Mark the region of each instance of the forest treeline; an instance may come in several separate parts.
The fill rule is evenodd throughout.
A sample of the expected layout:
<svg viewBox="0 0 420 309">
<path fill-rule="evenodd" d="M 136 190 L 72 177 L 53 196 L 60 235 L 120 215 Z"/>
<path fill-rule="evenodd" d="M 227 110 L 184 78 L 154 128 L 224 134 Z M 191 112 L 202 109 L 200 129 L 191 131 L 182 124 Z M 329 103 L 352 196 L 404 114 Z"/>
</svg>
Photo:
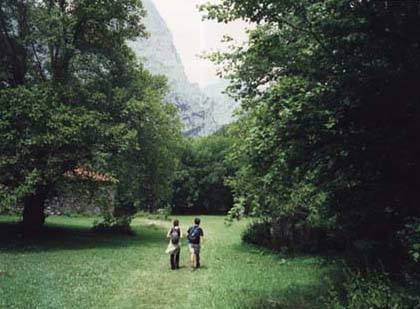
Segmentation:
<svg viewBox="0 0 420 309">
<path fill-rule="evenodd" d="M 231 155 L 237 169 L 234 176 L 227 181 L 234 193 L 235 205 L 231 212 L 233 216 L 244 211 L 261 217 L 274 227 L 279 226 L 278 231 L 281 242 L 305 245 L 311 243 L 335 244 L 357 256 L 369 257 L 375 264 L 379 257 L 398 268 L 403 259 L 417 264 L 419 257 L 419 218 L 418 195 L 420 168 L 418 134 L 420 127 L 420 94 L 418 86 L 420 81 L 420 3 L 413 1 L 281 1 L 225 0 L 219 5 L 208 4 L 202 7 L 208 18 L 224 23 L 240 18 L 255 24 L 255 28 L 249 31 L 249 44 L 242 46 L 233 46 L 230 52 L 213 54 L 212 59 L 223 66 L 225 76 L 231 80 L 230 90 L 242 103 L 238 121 L 230 128 L 236 140 Z"/>
<path fill-rule="evenodd" d="M 224 181 L 233 191 L 234 205 L 229 214 L 232 219 L 248 214 L 261 219 L 242 237 L 246 241 L 276 249 L 291 248 L 307 251 L 325 252 L 338 249 L 355 268 L 349 270 L 335 287 L 330 288 L 326 308 L 419 308 L 419 298 L 399 294 L 398 289 L 390 283 L 387 272 L 401 284 L 419 291 L 420 235 L 419 179 L 420 171 L 420 144 L 417 136 L 420 129 L 420 2 L 414 1 L 327 0 L 323 1 L 223 0 L 218 4 L 208 4 L 200 7 L 208 18 L 222 23 L 242 19 L 255 25 L 248 31 L 249 43 L 242 46 L 231 46 L 229 52 L 212 54 L 210 58 L 221 66 L 221 74 L 231 82 L 229 92 L 241 102 L 238 120 L 227 129 L 234 141 L 227 159 L 235 172 Z"/>
<path fill-rule="evenodd" d="M 414 283 L 420 257 L 419 179 L 420 171 L 420 87 L 420 4 L 416 1 L 327 0 L 323 1 L 287 0 L 224 0 L 217 4 L 207 4 L 200 7 L 208 19 L 225 22 L 241 19 L 254 24 L 248 32 L 249 42 L 240 46 L 232 45 L 228 52 L 214 53 L 209 58 L 220 65 L 222 75 L 230 81 L 229 93 L 242 103 L 235 121 L 211 136 L 197 139 L 184 139 L 176 109 L 165 101 L 166 82 L 164 77 L 152 75 L 137 62 L 125 41 L 148 34 L 141 22 L 144 12 L 139 0 L 104 1 L 17 1 L 5 0 L 0 5 L 0 187 L 2 209 L 9 209 L 19 204 L 23 205 L 23 226 L 29 231 L 37 229 L 44 223 L 44 202 L 69 182 L 68 172 L 78 168 L 90 169 L 106 175 L 109 183 L 105 192 L 102 184 L 93 181 L 105 218 L 105 224 L 127 225 L 136 211 L 168 208 L 174 213 L 227 213 L 231 219 L 252 216 L 262 222 L 247 239 L 275 248 L 292 247 L 303 249 L 340 249 L 353 259 L 373 265 L 380 261 L 393 271 L 408 274 Z M 92 180 L 76 180 L 78 186 L 91 186 Z"/>
<path fill-rule="evenodd" d="M 230 130 L 234 137 L 234 144 L 229 155 L 235 167 L 235 175 L 225 180 L 234 193 L 234 205 L 230 212 L 230 217 L 239 217 L 243 214 L 250 214 L 261 219 L 244 237 L 248 241 L 276 248 L 293 247 L 308 250 L 340 249 L 351 262 L 376 270 L 379 265 L 419 287 L 420 223 L 418 200 L 420 165 L 420 145 L 417 137 L 420 127 L 420 3 L 415 1 L 328 0 L 324 1 L 224 0 L 219 4 L 208 4 L 200 7 L 209 19 L 225 23 L 239 18 L 252 23 L 256 26 L 248 31 L 249 43 L 242 46 L 232 46 L 229 53 L 214 53 L 210 58 L 222 67 L 221 74 L 231 81 L 230 93 L 242 102 L 237 122 L 231 125 Z M 334 307 L 364 308 L 373 307 L 399 307 L 380 291 L 382 281 L 351 276 L 347 284 L 347 302 L 341 302 L 343 292 L 338 292 Z"/>
</svg>

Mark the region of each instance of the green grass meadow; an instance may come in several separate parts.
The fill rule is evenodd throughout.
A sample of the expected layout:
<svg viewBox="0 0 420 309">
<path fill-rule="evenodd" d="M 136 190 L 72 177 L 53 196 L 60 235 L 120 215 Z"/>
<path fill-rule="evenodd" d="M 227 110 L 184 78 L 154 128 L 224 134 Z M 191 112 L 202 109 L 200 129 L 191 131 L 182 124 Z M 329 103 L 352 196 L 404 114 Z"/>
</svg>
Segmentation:
<svg viewBox="0 0 420 309">
<path fill-rule="evenodd" d="M 332 270 L 320 258 L 308 256 L 286 257 L 241 243 L 240 235 L 248 222 L 241 221 L 226 227 L 223 217 L 211 216 L 201 216 L 205 237 L 202 250 L 202 268 L 192 273 L 188 266 L 188 253 L 185 239 L 182 240 L 181 259 L 181 268 L 174 271 L 170 269 L 169 256 L 164 253 L 168 242 L 165 236 L 171 222 L 138 218 L 133 221 L 134 236 L 92 233 L 90 229 L 94 219 L 86 218 L 48 217 L 47 228 L 37 240 L 23 240 L 16 231 L 14 223 L 18 218 L 2 216 L 0 222 L 0 308 L 321 308 L 320 297 L 326 290 L 325 283 Z M 193 217 L 180 216 L 181 226 L 184 230 L 191 224 Z"/>
</svg>

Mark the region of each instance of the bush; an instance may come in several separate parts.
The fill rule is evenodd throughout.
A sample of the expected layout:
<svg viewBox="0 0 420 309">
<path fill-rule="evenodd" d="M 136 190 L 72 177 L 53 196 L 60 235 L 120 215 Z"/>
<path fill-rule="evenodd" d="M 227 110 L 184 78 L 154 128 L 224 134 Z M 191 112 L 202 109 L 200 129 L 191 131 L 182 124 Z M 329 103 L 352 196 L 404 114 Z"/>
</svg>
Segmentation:
<svg viewBox="0 0 420 309">
<path fill-rule="evenodd" d="M 419 298 L 409 295 L 403 291 L 398 290 L 393 287 L 387 274 L 383 272 L 373 272 L 363 273 L 351 269 L 345 266 L 342 278 L 336 282 L 332 283 L 330 288 L 327 293 L 328 296 L 322 299 L 326 308 L 342 308 L 351 309 L 374 308 L 420 308 Z"/>
<path fill-rule="evenodd" d="M 169 217 L 171 213 L 171 209 L 170 207 L 166 207 L 164 208 L 159 208 L 156 213 L 156 218 L 160 220 L 164 220 L 167 221 L 171 219 Z"/>
<path fill-rule="evenodd" d="M 317 252 L 317 251 L 329 249 L 329 246 L 335 245 L 335 243 L 327 244 L 327 237 L 325 231 L 319 228 L 313 228 L 303 225 L 293 223 L 289 220 L 285 219 L 285 220 L 260 221 L 254 223 L 249 226 L 242 236 L 243 241 L 275 250 L 296 250 L 304 252 Z"/>
<path fill-rule="evenodd" d="M 272 241 L 271 236 L 270 225 L 267 221 L 263 221 L 261 222 L 255 222 L 249 225 L 242 235 L 242 240 L 245 242 L 260 246 L 271 248 L 272 246 Z"/>
<path fill-rule="evenodd" d="M 127 204 L 128 205 L 118 205 L 114 207 L 110 207 L 110 205 L 101 209 L 103 218 L 103 222 L 95 222 L 92 230 L 99 232 L 111 232 L 121 234 L 127 234 L 131 235 L 133 232 L 130 226 L 131 222 L 133 218 L 135 209 L 131 206 Z"/>
<path fill-rule="evenodd" d="M 405 248 L 411 261 L 415 263 L 420 263 L 420 218 L 411 218 L 408 222 L 400 232 L 398 233 L 400 240 Z"/>
<path fill-rule="evenodd" d="M 123 217 L 115 218 L 115 217 L 108 220 L 109 219 L 104 219 L 104 221 L 100 222 L 95 222 L 93 227 L 92 228 L 93 231 L 98 232 L 107 232 L 111 233 L 120 234 L 133 235 L 134 233 L 131 228 L 130 225 L 132 217 Z"/>
<path fill-rule="evenodd" d="M 163 207 L 165 208 L 160 208 L 154 213 L 149 212 L 145 211 L 140 211 L 134 216 L 137 217 L 142 217 L 153 220 L 157 220 L 170 221 L 171 209 L 170 207 Z"/>
</svg>

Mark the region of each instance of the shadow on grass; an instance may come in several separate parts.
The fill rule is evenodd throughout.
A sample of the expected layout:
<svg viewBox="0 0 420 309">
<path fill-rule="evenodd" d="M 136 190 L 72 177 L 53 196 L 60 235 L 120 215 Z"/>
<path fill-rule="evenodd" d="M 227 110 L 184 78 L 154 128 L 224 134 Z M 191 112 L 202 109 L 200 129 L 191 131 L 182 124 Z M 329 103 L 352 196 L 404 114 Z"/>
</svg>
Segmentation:
<svg viewBox="0 0 420 309">
<path fill-rule="evenodd" d="M 267 248 L 251 244 L 245 242 L 241 242 L 230 246 L 233 251 L 251 254 L 256 255 L 263 256 L 267 255 L 276 257 L 280 260 L 285 259 L 304 259 L 311 258 L 315 259 L 318 266 L 325 266 L 330 264 L 334 261 L 341 258 L 342 256 L 339 251 L 330 251 L 318 252 L 314 253 L 295 250 L 296 251 L 288 250 L 280 251 Z"/>
<path fill-rule="evenodd" d="M 327 288 L 325 284 L 319 283 L 320 284 L 296 285 L 292 285 L 286 288 L 274 291 L 264 296 L 260 296 L 257 298 L 252 298 L 247 301 L 247 308 L 280 308 L 284 309 L 288 308 L 293 309 L 297 308 L 301 309 L 326 308 L 322 298 L 326 296 Z"/>
<path fill-rule="evenodd" d="M 10 253 L 17 252 L 40 252 L 60 250 L 73 250 L 103 248 L 117 248 L 135 246 L 141 247 L 158 245 L 164 247 L 167 242 L 164 229 L 157 227 L 134 226 L 133 235 L 116 234 L 109 232 L 105 232 L 93 231 L 88 224 L 82 226 L 78 225 L 62 225 L 55 223 L 47 223 L 36 237 L 27 238 L 23 237 L 22 231 L 18 222 L 0 222 L 0 252 L 6 252 Z"/>
<path fill-rule="evenodd" d="M 230 246 L 231 250 L 240 254 L 244 253 L 259 258 L 267 257 L 271 261 L 287 270 L 291 266 L 295 277 L 286 280 L 291 280 L 285 285 L 273 287 L 270 292 L 256 296 L 250 291 L 240 291 L 240 295 L 250 295 L 246 300 L 247 308 L 297 308 L 301 309 L 310 308 L 326 308 L 324 298 L 328 299 L 328 293 L 332 283 L 336 283 L 340 280 L 339 276 L 340 272 L 335 265 L 331 264 L 330 257 L 317 254 L 307 254 L 296 252 L 280 252 L 256 246 L 251 244 L 242 243 Z M 318 274 L 314 273 L 314 277 L 300 276 L 299 271 L 302 272 L 310 271 L 310 269 L 324 269 Z M 258 261 L 244 262 L 253 264 L 260 263 L 259 259 Z"/>
</svg>

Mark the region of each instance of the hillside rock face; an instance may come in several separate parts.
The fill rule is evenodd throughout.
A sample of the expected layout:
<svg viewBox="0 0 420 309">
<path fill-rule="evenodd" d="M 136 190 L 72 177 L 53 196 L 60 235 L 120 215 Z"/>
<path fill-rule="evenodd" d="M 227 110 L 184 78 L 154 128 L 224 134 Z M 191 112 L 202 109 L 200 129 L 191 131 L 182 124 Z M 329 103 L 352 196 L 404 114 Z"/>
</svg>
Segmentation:
<svg viewBox="0 0 420 309">
<path fill-rule="evenodd" d="M 208 135 L 214 132 L 223 125 L 231 121 L 232 106 L 236 105 L 225 95 L 221 94 L 219 86 L 210 87 L 208 92 L 202 91 L 198 85 L 189 82 L 184 70 L 182 62 L 174 45 L 172 36 L 165 22 L 162 18 L 151 0 L 142 0 L 143 4 L 147 11 L 147 15 L 144 22 L 150 35 L 147 39 L 142 38 L 129 42 L 129 46 L 133 49 L 139 59 L 152 73 L 166 75 L 170 89 L 166 98 L 168 102 L 174 104 L 178 107 L 181 119 L 184 124 L 184 134 L 187 136 L 201 136 Z"/>
<path fill-rule="evenodd" d="M 212 111 L 212 116 L 216 121 L 219 126 L 231 123 L 234 120 L 233 113 L 239 106 L 239 103 L 234 100 L 226 94 L 224 93 L 229 84 L 229 82 L 225 80 L 221 80 L 220 82 L 208 85 L 203 88 L 203 92 L 210 98 L 213 100 Z"/>
</svg>

